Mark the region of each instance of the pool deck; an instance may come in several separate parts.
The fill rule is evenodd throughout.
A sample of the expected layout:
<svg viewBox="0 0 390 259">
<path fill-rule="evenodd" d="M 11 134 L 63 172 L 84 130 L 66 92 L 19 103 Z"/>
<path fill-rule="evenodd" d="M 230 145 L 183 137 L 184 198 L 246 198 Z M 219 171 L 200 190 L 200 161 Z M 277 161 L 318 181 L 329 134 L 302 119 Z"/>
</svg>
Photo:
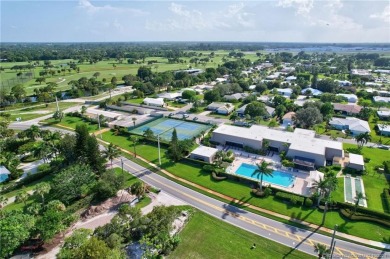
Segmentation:
<svg viewBox="0 0 390 259">
<path fill-rule="evenodd" d="M 313 192 L 308 186 L 308 179 L 310 176 L 309 172 L 297 171 L 299 172 L 291 171 L 287 170 L 287 168 L 282 167 L 280 163 L 280 157 L 276 154 L 269 156 L 264 156 L 252 154 L 240 150 L 230 149 L 235 155 L 235 159 L 230 167 L 227 168 L 227 173 L 231 175 L 235 175 L 239 177 L 248 179 L 253 180 L 253 178 L 243 176 L 235 174 L 237 170 L 243 163 L 255 165 L 263 160 L 274 164 L 275 171 L 276 170 L 288 173 L 295 176 L 295 184 L 291 187 L 285 187 L 278 185 L 273 184 L 263 181 L 263 185 L 266 186 L 269 184 L 273 187 L 284 191 L 306 196 L 311 196 Z M 223 146 L 217 146 L 218 149 L 222 150 Z"/>
</svg>

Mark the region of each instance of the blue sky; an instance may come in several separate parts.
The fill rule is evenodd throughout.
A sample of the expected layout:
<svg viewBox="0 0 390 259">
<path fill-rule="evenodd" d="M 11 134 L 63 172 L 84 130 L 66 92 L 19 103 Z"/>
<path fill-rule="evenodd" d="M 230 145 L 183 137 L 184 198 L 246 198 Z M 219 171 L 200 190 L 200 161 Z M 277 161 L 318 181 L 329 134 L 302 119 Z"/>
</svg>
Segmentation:
<svg viewBox="0 0 390 259">
<path fill-rule="evenodd" d="M 86 42 L 94 41 L 102 42 L 109 41 L 250 41 L 273 42 L 390 42 L 390 1 L 353 1 L 333 0 L 329 1 L 307 0 L 243 1 L 141 1 L 96 1 L 92 0 L 66 1 L 51 0 L 45 1 L 0 0 L 1 15 L 0 42 Z"/>
</svg>

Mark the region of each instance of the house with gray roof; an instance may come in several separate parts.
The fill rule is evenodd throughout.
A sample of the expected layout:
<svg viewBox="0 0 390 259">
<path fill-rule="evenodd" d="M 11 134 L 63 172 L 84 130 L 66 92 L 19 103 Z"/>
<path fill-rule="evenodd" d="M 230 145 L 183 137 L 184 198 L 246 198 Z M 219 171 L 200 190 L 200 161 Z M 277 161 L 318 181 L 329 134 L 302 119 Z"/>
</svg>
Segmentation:
<svg viewBox="0 0 390 259">
<path fill-rule="evenodd" d="M 349 130 L 352 134 L 354 136 L 358 135 L 362 133 L 371 132 L 369 124 L 367 121 L 361 120 L 357 118 L 352 117 L 342 118 L 333 117 L 329 122 L 329 125 L 336 129 L 341 130 Z"/>
</svg>

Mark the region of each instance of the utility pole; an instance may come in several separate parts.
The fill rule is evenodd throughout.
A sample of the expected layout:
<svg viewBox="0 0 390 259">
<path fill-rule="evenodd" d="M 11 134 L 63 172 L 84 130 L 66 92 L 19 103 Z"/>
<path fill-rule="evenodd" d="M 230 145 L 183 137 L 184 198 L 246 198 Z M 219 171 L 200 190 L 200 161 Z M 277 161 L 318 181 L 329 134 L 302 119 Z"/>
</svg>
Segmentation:
<svg viewBox="0 0 390 259">
<path fill-rule="evenodd" d="M 338 228 L 338 227 L 337 223 L 334 227 L 334 231 L 333 232 L 331 241 L 330 248 L 331 253 L 330 258 L 332 258 L 335 246 L 335 243 L 337 242 L 334 241 L 337 228 Z"/>
<path fill-rule="evenodd" d="M 100 118 L 99 114 L 97 114 L 98 124 L 100 134 L 100 138 L 102 139 L 101 128 L 100 122 Z"/>
<path fill-rule="evenodd" d="M 160 135 L 161 134 L 157 135 L 158 141 L 158 150 L 159 162 L 160 167 L 161 165 L 161 160 L 160 145 Z"/>
<path fill-rule="evenodd" d="M 122 174 L 123 176 L 123 163 L 124 165 L 123 160 L 121 157 L 121 162 Z"/>
<path fill-rule="evenodd" d="M 57 112 L 59 112 L 59 106 L 57 96 L 55 97 L 56 101 Z"/>
</svg>

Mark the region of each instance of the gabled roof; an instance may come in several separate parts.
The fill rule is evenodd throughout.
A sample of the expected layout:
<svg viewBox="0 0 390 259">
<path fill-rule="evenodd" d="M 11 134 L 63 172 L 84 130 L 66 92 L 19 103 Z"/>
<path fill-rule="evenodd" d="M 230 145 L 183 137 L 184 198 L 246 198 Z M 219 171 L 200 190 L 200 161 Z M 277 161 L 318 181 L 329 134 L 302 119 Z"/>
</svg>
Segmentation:
<svg viewBox="0 0 390 259">
<path fill-rule="evenodd" d="M 357 114 L 361 111 L 362 107 L 358 105 L 354 104 L 349 104 L 333 103 L 334 109 L 334 110 L 339 111 L 343 111 L 348 113 Z"/>
<path fill-rule="evenodd" d="M 317 96 L 322 94 L 323 92 L 317 89 L 316 89 L 309 87 L 304 89 L 300 92 L 303 94 L 307 93 L 305 92 L 309 90 L 310 90 L 313 96 Z"/>
<path fill-rule="evenodd" d="M 390 132 L 390 125 L 386 125 L 385 127 L 382 128 L 381 126 L 384 124 L 377 124 L 377 126 L 380 132 Z"/>
<path fill-rule="evenodd" d="M 339 93 L 341 94 L 335 94 L 338 96 L 342 96 L 348 99 L 356 99 L 357 100 L 358 99 L 356 95 L 354 94 L 343 94 Z"/>
<path fill-rule="evenodd" d="M 293 112 L 289 112 L 285 114 L 282 119 L 284 120 L 285 119 L 292 119 L 295 115 L 297 113 Z"/>
<path fill-rule="evenodd" d="M 332 118 L 329 123 L 331 125 L 339 125 L 348 126 L 348 129 L 352 131 L 367 132 L 371 132 L 370 127 L 368 122 L 366 121 L 351 117 L 348 117 L 344 119 L 342 118 Z"/>
<path fill-rule="evenodd" d="M 145 98 L 144 101 L 144 103 L 153 104 L 160 105 L 164 105 L 164 102 L 163 98 Z"/>
</svg>

